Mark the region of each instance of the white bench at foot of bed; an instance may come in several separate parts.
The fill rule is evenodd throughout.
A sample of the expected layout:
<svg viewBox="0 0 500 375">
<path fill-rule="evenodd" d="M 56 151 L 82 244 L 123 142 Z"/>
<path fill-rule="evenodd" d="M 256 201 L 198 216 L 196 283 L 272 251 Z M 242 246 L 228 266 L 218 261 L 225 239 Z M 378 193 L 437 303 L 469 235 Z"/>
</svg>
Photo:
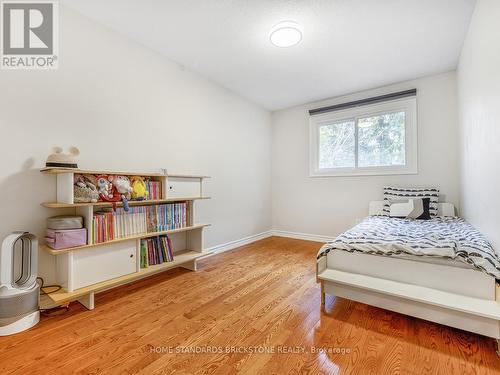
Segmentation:
<svg viewBox="0 0 500 375">
<path fill-rule="evenodd" d="M 469 297 L 420 286 L 358 274 L 350 273 L 337 270 L 326 269 L 317 276 L 322 285 L 322 302 L 324 302 L 324 294 L 333 295 L 349 299 L 423 319 L 483 335 L 497 339 L 498 347 L 497 352 L 500 356 L 500 296 L 497 296 L 497 301 Z"/>
</svg>

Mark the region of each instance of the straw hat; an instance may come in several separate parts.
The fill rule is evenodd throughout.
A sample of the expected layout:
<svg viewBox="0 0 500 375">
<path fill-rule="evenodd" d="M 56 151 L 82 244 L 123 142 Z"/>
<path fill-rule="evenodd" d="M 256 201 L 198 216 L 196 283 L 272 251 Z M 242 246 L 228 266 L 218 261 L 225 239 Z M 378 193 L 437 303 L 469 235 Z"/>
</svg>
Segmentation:
<svg viewBox="0 0 500 375">
<path fill-rule="evenodd" d="M 46 161 L 46 168 L 66 168 L 77 169 L 78 167 L 76 160 L 76 158 L 81 152 L 75 147 L 71 147 L 68 149 L 69 153 L 67 154 L 63 153 L 63 149 L 59 147 L 54 147 L 53 150 L 54 153 L 49 155 Z"/>
</svg>

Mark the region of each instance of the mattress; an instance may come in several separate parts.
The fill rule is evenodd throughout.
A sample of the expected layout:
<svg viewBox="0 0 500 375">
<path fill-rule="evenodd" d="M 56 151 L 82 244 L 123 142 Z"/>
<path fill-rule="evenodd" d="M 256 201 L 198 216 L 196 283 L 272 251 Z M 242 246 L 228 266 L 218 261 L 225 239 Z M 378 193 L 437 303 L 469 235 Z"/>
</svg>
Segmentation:
<svg viewBox="0 0 500 375">
<path fill-rule="evenodd" d="M 463 268 L 473 268 L 500 280 L 500 257 L 483 235 L 462 218 L 454 217 L 440 217 L 429 220 L 402 219 L 383 216 L 370 216 L 356 226 L 340 235 L 335 240 L 324 245 L 318 253 L 318 261 L 335 249 L 352 253 L 360 253 L 414 261 L 418 258 L 423 263 L 441 264 L 448 267 Z"/>
</svg>

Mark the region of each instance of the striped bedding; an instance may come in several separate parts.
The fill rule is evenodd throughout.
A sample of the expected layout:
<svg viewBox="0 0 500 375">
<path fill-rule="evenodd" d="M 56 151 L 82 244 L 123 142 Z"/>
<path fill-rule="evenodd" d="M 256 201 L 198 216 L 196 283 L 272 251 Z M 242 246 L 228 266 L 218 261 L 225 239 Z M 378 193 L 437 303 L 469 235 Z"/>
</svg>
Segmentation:
<svg viewBox="0 0 500 375">
<path fill-rule="evenodd" d="M 415 198 L 429 198 L 430 202 L 429 209 L 431 217 L 436 217 L 438 213 L 439 190 L 434 188 L 418 189 L 412 189 L 389 187 L 383 187 L 384 201 L 384 206 L 383 210 L 384 216 L 390 216 L 390 204 L 391 200 L 396 200 L 404 198 L 408 199 Z"/>
<path fill-rule="evenodd" d="M 404 256 L 435 257 L 458 260 L 500 280 L 500 254 L 493 249 L 491 245 L 482 234 L 462 218 L 454 217 L 437 217 L 430 220 L 422 220 L 391 218 L 384 216 L 370 216 L 351 229 L 338 236 L 335 240 L 324 245 L 320 250 L 317 257 L 318 263 L 318 270 L 326 267 L 325 257 L 331 250 L 342 250 L 350 252 L 359 252 L 393 257 Z"/>
</svg>

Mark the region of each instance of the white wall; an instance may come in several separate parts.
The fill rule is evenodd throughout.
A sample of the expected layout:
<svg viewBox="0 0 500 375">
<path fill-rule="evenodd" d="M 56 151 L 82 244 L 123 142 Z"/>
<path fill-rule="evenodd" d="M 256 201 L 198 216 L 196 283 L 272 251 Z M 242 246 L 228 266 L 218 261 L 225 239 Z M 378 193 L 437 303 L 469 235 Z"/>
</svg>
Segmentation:
<svg viewBox="0 0 500 375">
<path fill-rule="evenodd" d="M 42 236 L 46 217 L 59 213 L 40 207 L 40 202 L 55 200 L 55 178 L 39 173 L 52 146 L 78 146 L 81 150 L 80 167 L 97 169 L 148 170 L 167 168 L 170 172 L 207 174 L 214 177 L 207 183 L 207 192 L 214 199 L 197 203 L 199 222 L 210 222 L 214 225 L 206 231 L 205 246 L 209 247 L 262 232 L 270 229 L 270 174 L 271 132 L 269 112 L 183 69 L 165 58 L 74 12 L 61 6 L 61 22 L 60 69 L 55 71 L 0 71 L 0 186 L 2 206 L 0 225 L 0 240 L 12 230 L 24 229 Z M 41 274 L 51 279 L 53 260 L 49 255 L 42 254 Z"/>
<path fill-rule="evenodd" d="M 441 199 L 457 204 L 459 200 L 458 177 L 458 135 L 455 72 L 450 72 L 356 94 L 295 107 L 273 113 L 272 217 L 273 229 L 287 231 L 328 236 L 335 236 L 355 224 L 357 220 L 367 216 L 368 201 L 382 199 L 382 188 L 385 184 L 407 187 L 438 187 L 443 195 Z M 418 88 L 418 175 L 351 177 L 334 177 L 312 178 L 308 177 L 309 171 L 309 109 L 356 99 L 368 97 L 412 88 Z"/>
<path fill-rule="evenodd" d="M 458 86 L 460 115 L 461 201 L 463 215 L 489 238 L 496 250 L 500 252 L 500 102 L 500 25 L 498 17 L 500 13 L 500 2 L 496 0 L 478 0 L 475 9 L 461 55 L 458 71 Z"/>
</svg>

